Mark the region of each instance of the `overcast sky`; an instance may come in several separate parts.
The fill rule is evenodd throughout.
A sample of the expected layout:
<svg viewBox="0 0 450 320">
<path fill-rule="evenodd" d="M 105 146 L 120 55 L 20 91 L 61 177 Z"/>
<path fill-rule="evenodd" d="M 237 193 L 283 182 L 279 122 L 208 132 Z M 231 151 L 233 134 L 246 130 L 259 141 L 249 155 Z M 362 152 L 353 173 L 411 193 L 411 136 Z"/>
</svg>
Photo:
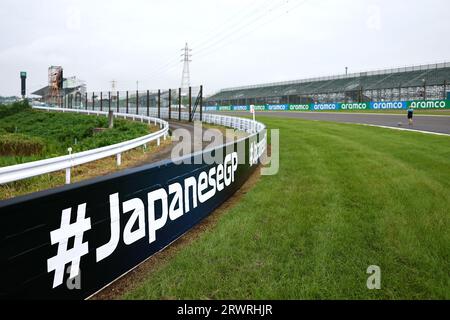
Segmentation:
<svg viewBox="0 0 450 320">
<path fill-rule="evenodd" d="M 288 80 L 344 73 L 346 65 L 350 72 L 416 64 L 450 61 L 450 0 L 249 0 L 110 0 L 106 1 L 80 0 L 0 0 L 0 95 L 19 95 L 19 71 L 28 71 L 28 92 L 46 85 L 48 65 L 63 65 L 65 76 L 75 75 L 87 82 L 88 90 L 109 90 L 114 78 L 120 90 L 135 90 L 138 79 L 140 89 L 174 88 L 180 85 L 182 72 L 181 49 L 187 41 L 192 49 L 191 85 L 203 84 L 208 93 L 227 87 Z"/>
</svg>

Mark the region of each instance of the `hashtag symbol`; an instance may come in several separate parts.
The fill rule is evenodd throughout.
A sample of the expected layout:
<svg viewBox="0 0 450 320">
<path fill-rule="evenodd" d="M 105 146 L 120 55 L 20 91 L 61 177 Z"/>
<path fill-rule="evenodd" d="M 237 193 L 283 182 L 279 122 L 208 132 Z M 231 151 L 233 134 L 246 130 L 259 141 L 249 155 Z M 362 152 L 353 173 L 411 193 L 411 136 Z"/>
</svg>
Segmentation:
<svg viewBox="0 0 450 320">
<path fill-rule="evenodd" d="M 83 243 L 83 233 L 91 229 L 91 225 L 90 218 L 85 218 L 86 204 L 85 203 L 78 206 L 76 222 L 71 224 L 70 221 L 72 208 L 69 208 L 62 211 L 61 224 L 60 228 L 51 232 L 50 235 L 52 245 L 58 244 L 57 255 L 47 260 L 48 273 L 55 271 L 53 285 L 53 289 L 63 283 L 64 273 L 66 264 L 70 263 L 70 279 L 77 277 L 79 273 L 80 258 L 88 253 L 88 242 Z M 75 237 L 73 248 L 68 249 L 68 241 L 73 237 Z"/>
</svg>

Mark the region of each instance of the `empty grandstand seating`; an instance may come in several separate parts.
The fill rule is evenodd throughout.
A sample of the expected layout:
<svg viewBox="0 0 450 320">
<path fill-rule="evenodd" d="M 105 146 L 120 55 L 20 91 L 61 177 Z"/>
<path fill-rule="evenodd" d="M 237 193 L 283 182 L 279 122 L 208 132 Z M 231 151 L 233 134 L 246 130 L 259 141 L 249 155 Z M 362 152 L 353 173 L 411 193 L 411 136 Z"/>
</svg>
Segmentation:
<svg viewBox="0 0 450 320">
<path fill-rule="evenodd" d="M 353 74 L 302 80 L 225 89 L 207 99 L 207 105 L 239 105 L 273 103 L 290 103 L 323 102 L 350 102 L 398 100 L 431 99 L 444 99 L 450 86 L 450 62 L 441 64 L 425 65 L 412 67 L 357 73 Z"/>
</svg>

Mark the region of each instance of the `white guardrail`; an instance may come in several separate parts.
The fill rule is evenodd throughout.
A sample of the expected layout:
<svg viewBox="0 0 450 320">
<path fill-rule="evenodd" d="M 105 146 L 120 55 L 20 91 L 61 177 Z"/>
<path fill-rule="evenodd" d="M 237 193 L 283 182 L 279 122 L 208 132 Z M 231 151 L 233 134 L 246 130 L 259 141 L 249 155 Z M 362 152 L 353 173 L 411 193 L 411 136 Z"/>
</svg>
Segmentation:
<svg viewBox="0 0 450 320">
<path fill-rule="evenodd" d="M 0 184 L 3 184 L 37 176 L 62 170 L 66 170 L 66 184 L 70 184 L 71 172 L 72 167 L 115 155 L 117 158 L 117 165 L 121 166 L 121 154 L 126 151 L 136 148 L 156 140 L 158 145 L 160 144 L 160 139 L 168 137 L 169 125 L 167 121 L 152 116 L 157 114 L 157 108 L 150 108 L 151 117 L 142 114 L 113 113 L 115 118 L 121 118 L 150 123 L 155 125 L 159 124 L 161 129 L 157 132 L 138 138 L 113 145 L 68 155 L 0 168 Z M 264 124 L 249 119 L 208 113 L 203 113 L 203 122 L 229 127 L 237 130 L 244 131 L 252 135 L 262 132 L 265 128 Z M 72 112 L 98 116 L 103 115 L 109 116 L 107 112 L 92 110 L 60 108 L 50 107 L 32 107 L 35 109 L 49 111 Z M 181 120 L 188 120 L 190 115 L 186 112 L 181 112 Z M 161 110 L 160 113 L 161 118 L 168 118 L 168 110 Z M 201 118 L 197 112 L 192 120 L 198 120 Z M 177 120 L 177 115 L 174 111 L 173 116 Z"/>
<path fill-rule="evenodd" d="M 115 113 L 114 117 L 141 121 L 160 125 L 160 130 L 154 133 L 131 140 L 116 144 L 91 150 L 58 157 L 0 168 L 0 184 L 8 183 L 44 174 L 62 170 L 66 170 L 66 184 L 70 184 L 70 169 L 75 166 L 87 163 L 115 155 L 117 158 L 117 164 L 121 166 L 121 154 L 126 151 L 136 148 L 156 140 L 158 145 L 160 144 L 160 138 L 166 139 L 169 131 L 169 126 L 168 122 L 157 118 L 121 113 Z M 67 109 L 48 107 L 32 107 L 35 109 L 50 111 L 72 112 L 98 116 L 103 115 L 108 115 L 108 112 L 94 111 L 75 109 Z"/>
</svg>

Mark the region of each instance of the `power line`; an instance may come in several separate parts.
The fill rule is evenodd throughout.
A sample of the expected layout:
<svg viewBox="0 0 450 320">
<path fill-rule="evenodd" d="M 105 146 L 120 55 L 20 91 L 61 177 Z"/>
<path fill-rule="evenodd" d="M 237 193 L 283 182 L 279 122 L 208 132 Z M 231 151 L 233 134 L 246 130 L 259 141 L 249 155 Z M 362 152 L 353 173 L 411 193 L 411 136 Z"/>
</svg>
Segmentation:
<svg viewBox="0 0 450 320">
<path fill-rule="evenodd" d="M 231 24 L 235 27 L 226 27 L 227 31 L 233 30 L 240 27 L 242 23 L 234 23 L 233 20 L 238 20 L 244 22 L 249 20 L 254 22 L 254 20 L 250 19 L 262 10 L 267 11 L 267 7 L 265 5 L 270 2 L 273 0 L 269 0 L 262 3 L 261 2 L 257 3 L 260 5 L 256 11 L 254 10 L 249 14 L 243 17 L 238 16 L 224 25 Z M 169 70 L 173 69 L 173 67 L 177 66 L 179 62 L 172 58 L 169 62 L 162 66 L 161 66 L 150 72 L 152 75 L 148 80 L 152 79 Z M 270 6 L 267 13 L 269 13 L 276 7 L 280 5 L 280 1 L 282 3 L 281 5 L 285 4 L 287 0 L 276 1 L 274 5 Z M 203 43 L 207 44 L 208 39 L 198 43 L 201 43 L 200 47 L 205 46 Z M 212 39 L 217 38 L 218 32 Z"/>
<path fill-rule="evenodd" d="M 287 12 L 283 12 L 278 15 L 267 21 L 265 21 L 259 25 L 256 25 L 256 27 L 251 29 L 247 32 L 241 34 L 236 38 L 231 41 L 234 42 L 241 39 L 251 33 L 257 29 L 262 25 L 267 25 L 271 23 L 279 18 L 284 15 L 295 10 L 299 7 L 307 3 L 310 0 L 304 0 L 299 3 L 291 8 L 289 8 Z M 220 45 L 222 46 L 218 46 L 214 47 L 212 50 L 208 51 L 204 50 L 204 52 L 197 55 L 203 57 L 212 53 L 220 49 L 229 44 L 231 42 Z"/>
<path fill-rule="evenodd" d="M 238 25 L 238 28 L 232 28 L 228 33 L 221 37 L 211 44 L 207 45 L 206 47 L 202 49 L 196 50 L 196 52 L 200 52 L 209 49 L 214 46 L 219 44 L 229 37 L 234 35 L 238 32 L 260 20 L 262 18 L 280 8 L 289 4 L 289 1 L 283 0 L 284 1 L 279 1 L 274 5 L 270 6 L 268 10 L 265 10 L 263 14 L 258 15 L 255 19 L 250 19 L 250 22 L 243 25 Z M 154 73 L 148 80 L 153 79 L 168 71 L 172 70 L 179 63 L 173 63 L 171 64 L 166 64 L 167 68 L 165 68 L 159 71 Z M 255 14 L 250 15 L 254 16 Z"/>
<path fill-rule="evenodd" d="M 249 8 L 246 10 L 241 12 L 241 14 L 234 16 L 230 19 L 225 19 L 226 23 L 220 25 L 219 30 L 216 30 L 211 33 L 213 38 L 219 34 L 221 29 L 226 30 L 230 28 L 228 25 L 235 26 L 240 23 L 236 24 L 235 21 L 245 21 L 247 15 L 250 13 L 249 17 L 250 16 L 255 14 L 255 10 L 250 8 L 250 12 L 246 12 Z M 166 68 L 178 63 L 178 58 L 172 58 L 174 59 L 169 59 L 167 63 L 154 69 L 150 71 L 151 74 L 156 73 L 166 69 Z M 252 4 L 258 4 L 259 6 L 256 11 L 257 12 L 261 10 L 265 5 L 274 0 L 267 0 L 261 4 L 261 1 L 256 1 Z M 195 47 L 199 45 L 209 41 L 209 37 L 207 39 L 199 41 L 197 43 L 193 42 Z M 244 14 L 242 17 L 242 12 Z M 192 48 L 192 43 L 191 46 Z"/>
<path fill-rule="evenodd" d="M 208 55 L 229 44 L 229 42 L 223 42 L 227 39 L 234 35 L 239 34 L 239 32 L 252 25 L 263 18 L 268 14 L 276 11 L 281 8 L 290 5 L 289 1 L 284 0 L 283 4 L 279 4 L 271 7 L 268 11 L 252 20 L 248 23 L 236 30 L 231 33 L 229 33 L 218 41 L 215 42 L 207 47 L 200 50 L 198 54 L 196 52 L 196 57 L 200 56 L 204 56 Z M 291 7 L 286 8 L 287 10 L 267 21 L 263 21 L 263 23 L 255 25 L 257 28 L 253 28 L 248 32 L 242 34 L 233 40 L 232 41 L 238 40 L 244 37 L 255 30 L 263 24 L 268 24 L 272 22 L 280 17 L 293 11 L 302 5 L 304 5 L 308 0 L 304 0 Z M 172 65 L 172 66 L 153 75 L 151 79 L 158 77 L 162 73 L 168 72 L 173 69 L 177 65 Z"/>
<path fill-rule="evenodd" d="M 225 39 L 233 35 L 256 22 L 267 15 L 267 14 L 271 14 L 273 11 L 278 9 L 288 4 L 289 2 L 290 1 L 283 0 L 281 1 L 276 3 L 276 4 L 269 7 L 268 10 L 264 11 L 262 14 L 258 15 L 253 19 L 249 19 L 250 22 L 245 23 L 242 25 L 238 25 L 234 28 L 232 28 L 224 35 L 216 39 L 212 42 L 213 44 L 210 43 L 203 48 L 201 47 L 203 46 L 196 47 L 196 52 L 199 52 L 208 48 L 212 46 L 216 43 L 219 43 Z"/>
</svg>

